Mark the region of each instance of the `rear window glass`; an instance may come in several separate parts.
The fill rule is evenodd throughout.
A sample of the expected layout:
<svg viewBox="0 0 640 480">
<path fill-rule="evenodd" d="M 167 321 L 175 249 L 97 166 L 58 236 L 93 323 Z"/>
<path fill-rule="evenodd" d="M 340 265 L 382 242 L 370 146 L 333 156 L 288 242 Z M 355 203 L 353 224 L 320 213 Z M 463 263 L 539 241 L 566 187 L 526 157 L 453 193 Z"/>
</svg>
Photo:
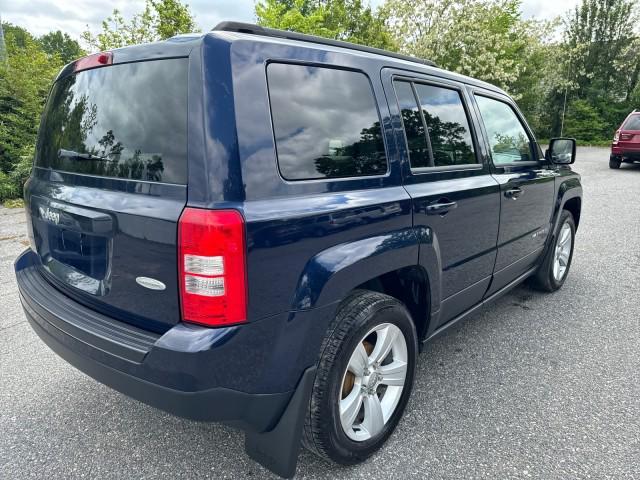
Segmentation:
<svg viewBox="0 0 640 480">
<path fill-rule="evenodd" d="M 76 173 L 159 182 L 185 184 L 187 171 L 187 59 L 170 59 L 116 65 L 84 71 L 64 78 L 55 83 L 46 106 L 36 154 L 36 166 Z"/>
<path fill-rule="evenodd" d="M 623 129 L 628 130 L 640 130 L 640 115 L 632 115 L 625 123 L 623 127 Z"/>
<path fill-rule="evenodd" d="M 299 180 L 378 175 L 386 173 L 387 165 L 379 117 L 373 93 L 368 79 L 363 73 L 320 67 L 275 63 L 269 65 L 267 71 L 273 124 L 279 168 L 283 178 L 290 180 Z"/>
</svg>

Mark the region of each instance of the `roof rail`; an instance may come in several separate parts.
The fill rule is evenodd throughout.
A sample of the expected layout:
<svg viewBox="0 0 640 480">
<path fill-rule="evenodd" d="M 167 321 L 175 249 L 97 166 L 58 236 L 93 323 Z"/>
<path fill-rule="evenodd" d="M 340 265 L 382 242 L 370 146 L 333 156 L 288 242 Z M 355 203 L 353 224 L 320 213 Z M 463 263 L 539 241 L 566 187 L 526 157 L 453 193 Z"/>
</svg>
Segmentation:
<svg viewBox="0 0 640 480">
<path fill-rule="evenodd" d="M 293 40 L 309 42 L 345 48 L 370 53 L 377 54 L 430 66 L 438 67 L 435 63 L 429 60 L 396 53 L 381 49 L 338 40 L 329 39 L 317 36 L 281 30 L 273 29 L 249 23 L 229 21 L 223 21 L 215 26 L 211 31 L 222 31 L 235 32 L 282 38 Z"/>
</svg>

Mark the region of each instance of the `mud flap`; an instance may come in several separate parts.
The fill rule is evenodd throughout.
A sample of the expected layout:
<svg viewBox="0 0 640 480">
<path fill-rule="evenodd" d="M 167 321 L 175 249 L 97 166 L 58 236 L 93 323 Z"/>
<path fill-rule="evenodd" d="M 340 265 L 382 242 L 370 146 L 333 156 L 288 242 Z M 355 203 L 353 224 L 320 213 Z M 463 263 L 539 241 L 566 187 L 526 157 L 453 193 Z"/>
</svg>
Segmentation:
<svg viewBox="0 0 640 480">
<path fill-rule="evenodd" d="M 316 371 L 316 366 L 306 369 L 291 399 L 278 423 L 272 430 L 261 433 L 246 432 L 245 437 L 245 450 L 249 457 L 274 473 L 284 478 L 291 478 L 295 475 L 305 416 L 307 412 Z"/>
</svg>

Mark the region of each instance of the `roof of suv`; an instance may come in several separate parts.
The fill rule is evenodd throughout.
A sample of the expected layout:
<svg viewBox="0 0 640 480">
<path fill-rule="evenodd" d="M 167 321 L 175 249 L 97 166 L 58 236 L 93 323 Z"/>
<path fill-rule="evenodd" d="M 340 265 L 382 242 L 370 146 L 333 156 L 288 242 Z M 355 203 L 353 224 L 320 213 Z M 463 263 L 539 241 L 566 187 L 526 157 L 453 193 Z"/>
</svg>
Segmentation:
<svg viewBox="0 0 640 480">
<path fill-rule="evenodd" d="M 155 59 L 188 56 L 193 48 L 199 45 L 205 36 L 214 36 L 232 42 L 240 40 L 291 45 L 328 51 L 347 53 L 377 60 L 382 60 L 391 67 L 417 71 L 476 86 L 506 95 L 503 90 L 489 83 L 460 74 L 442 69 L 430 61 L 398 53 L 351 43 L 298 33 L 267 28 L 252 24 L 237 22 L 221 22 L 209 32 L 184 34 L 175 36 L 163 41 L 129 46 L 114 49 L 113 64 Z M 74 61 L 65 66 L 59 75 L 58 79 L 73 72 Z"/>
<path fill-rule="evenodd" d="M 258 42 L 275 43 L 287 45 L 294 45 L 309 48 L 319 48 L 323 50 L 348 53 L 387 62 L 389 66 L 414 70 L 419 70 L 424 73 L 447 78 L 483 88 L 507 95 L 502 89 L 486 82 L 440 68 L 432 61 L 380 49 L 337 40 L 328 39 L 311 35 L 267 28 L 252 24 L 237 22 L 222 22 L 205 35 L 212 35 L 224 37 L 230 41 L 239 40 L 250 40 Z"/>
</svg>

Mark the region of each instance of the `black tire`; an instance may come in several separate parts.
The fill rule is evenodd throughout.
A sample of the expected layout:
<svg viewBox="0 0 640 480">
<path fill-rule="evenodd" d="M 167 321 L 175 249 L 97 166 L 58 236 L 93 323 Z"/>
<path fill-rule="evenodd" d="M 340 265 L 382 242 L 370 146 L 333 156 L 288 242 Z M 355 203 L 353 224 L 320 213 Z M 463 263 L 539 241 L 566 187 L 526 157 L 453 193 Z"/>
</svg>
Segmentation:
<svg viewBox="0 0 640 480">
<path fill-rule="evenodd" d="M 557 290 L 562 287 L 569 273 L 575 245 L 575 234 L 576 230 L 574 218 L 568 210 L 562 210 L 559 221 L 555 231 L 552 244 L 546 253 L 542 263 L 536 274 L 532 278 L 531 284 L 533 287 L 546 292 L 552 292 Z M 571 231 L 571 248 L 568 263 L 565 272 L 560 280 L 556 280 L 553 271 L 553 266 L 555 258 L 556 245 L 559 240 L 559 233 L 562 227 L 565 223 L 569 224 Z"/>
<path fill-rule="evenodd" d="M 622 161 L 623 160 L 619 157 L 613 156 L 614 155 L 610 156 L 609 165 L 610 168 L 613 169 L 619 169 L 621 165 Z"/>
<path fill-rule="evenodd" d="M 323 341 L 315 380 L 303 434 L 303 445 L 312 452 L 325 459 L 344 465 L 352 465 L 363 461 L 380 448 L 395 429 L 404 411 L 413 386 L 416 358 L 418 350 L 416 329 L 409 313 L 402 303 L 392 297 L 376 292 L 360 290 L 352 293 L 342 304 Z M 407 347 L 407 369 L 405 381 L 399 402 L 381 432 L 369 440 L 355 441 L 348 437 L 342 427 L 340 420 L 338 400 L 343 384 L 343 377 L 351 356 L 357 345 L 372 328 L 383 323 L 391 323 L 398 327 L 404 336 Z"/>
</svg>

